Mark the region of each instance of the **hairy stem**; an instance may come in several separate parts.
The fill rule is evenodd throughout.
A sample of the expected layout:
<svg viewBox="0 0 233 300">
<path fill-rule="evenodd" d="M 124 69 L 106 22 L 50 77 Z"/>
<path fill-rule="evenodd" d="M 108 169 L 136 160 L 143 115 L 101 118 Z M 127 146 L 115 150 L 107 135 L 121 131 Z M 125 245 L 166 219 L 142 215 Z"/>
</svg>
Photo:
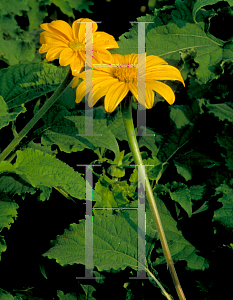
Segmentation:
<svg viewBox="0 0 233 300">
<path fill-rule="evenodd" d="M 57 100 L 65 90 L 68 86 L 73 78 L 71 71 L 72 70 L 69 70 L 65 78 L 58 88 L 53 94 L 45 103 L 43 106 L 28 123 L 15 137 L 11 142 L 4 150 L 0 155 L 0 162 L 4 160 L 15 148 L 25 136 L 33 127 L 39 120 L 49 109 Z"/>
<path fill-rule="evenodd" d="M 172 259 L 164 231 L 153 193 L 147 174 L 144 172 L 143 168 L 139 167 L 138 170 L 139 170 L 140 178 L 145 178 L 146 192 L 146 196 L 150 206 L 153 216 L 159 235 L 162 246 L 163 252 L 165 256 L 170 273 L 178 295 L 180 300 L 184 300 L 186 299 L 179 281 Z M 125 127 L 127 135 L 129 145 L 134 161 L 137 166 L 143 165 L 142 157 L 140 152 L 135 134 L 133 122 L 132 117 L 132 111 L 131 100 L 125 99 L 121 104 L 121 108 Z"/>
</svg>

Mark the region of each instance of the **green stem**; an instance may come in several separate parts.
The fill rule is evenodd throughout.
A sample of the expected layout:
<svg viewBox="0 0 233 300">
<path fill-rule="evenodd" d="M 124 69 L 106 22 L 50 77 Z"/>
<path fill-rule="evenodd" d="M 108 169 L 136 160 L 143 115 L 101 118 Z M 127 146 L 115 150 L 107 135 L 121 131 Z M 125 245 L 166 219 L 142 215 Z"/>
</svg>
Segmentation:
<svg viewBox="0 0 233 300">
<path fill-rule="evenodd" d="M 4 160 L 15 148 L 25 136 L 39 120 L 49 109 L 57 100 L 65 90 L 68 86 L 73 78 L 71 71 L 72 70 L 69 70 L 65 78 L 58 88 L 53 94 L 45 103 L 43 106 L 36 114 L 28 123 L 18 134 L 4 150 L 0 155 L 0 162 Z"/>
<path fill-rule="evenodd" d="M 169 300 L 173 300 L 172 298 L 166 291 L 161 284 L 156 278 L 153 274 L 148 268 L 146 268 L 146 272 L 150 275 L 150 277 L 154 278 L 153 279 L 160 288 L 165 297 Z"/>
<path fill-rule="evenodd" d="M 184 300 L 186 299 L 180 284 L 172 259 L 168 245 L 163 228 L 160 217 L 154 197 L 152 189 L 147 175 L 140 166 L 139 170 L 140 178 L 145 178 L 146 192 L 146 196 L 150 206 L 156 225 L 159 235 L 163 250 L 167 263 L 168 267 L 176 289 L 178 295 L 180 300 Z M 126 99 L 121 104 L 121 109 L 126 130 L 129 145 L 134 161 L 137 166 L 143 165 L 143 163 L 135 134 L 133 122 L 132 117 L 132 111 L 131 100 Z"/>
</svg>

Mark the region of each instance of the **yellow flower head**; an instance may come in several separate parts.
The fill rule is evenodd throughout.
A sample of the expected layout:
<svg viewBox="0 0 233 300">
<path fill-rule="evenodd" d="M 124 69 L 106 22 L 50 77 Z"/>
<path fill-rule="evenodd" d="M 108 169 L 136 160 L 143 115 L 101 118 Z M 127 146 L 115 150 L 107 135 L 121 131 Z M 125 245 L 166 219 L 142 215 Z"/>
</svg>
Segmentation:
<svg viewBox="0 0 233 300">
<path fill-rule="evenodd" d="M 79 78 L 84 79 L 77 88 L 76 93 L 76 102 L 79 103 L 85 95 L 85 84 L 86 73 L 92 71 L 93 93 L 89 94 L 88 101 L 89 106 L 92 107 L 101 97 L 105 96 L 104 103 L 106 112 L 112 113 L 118 105 L 125 97 L 128 93 L 130 91 L 141 104 L 148 109 L 153 108 L 154 98 L 154 91 L 161 95 L 170 105 L 174 103 L 175 99 L 174 93 L 170 87 L 163 83 L 156 80 L 177 80 L 185 84 L 179 70 L 172 66 L 168 65 L 168 63 L 159 57 L 152 55 L 146 57 L 146 68 L 144 74 L 138 78 L 138 54 L 133 54 L 125 55 L 113 54 L 111 64 L 105 67 L 97 68 L 83 72 L 78 77 L 74 78 L 72 87 L 75 87 L 79 83 Z M 145 85 L 141 84 L 143 79 Z M 90 92 L 89 89 L 86 93 Z M 119 65 L 125 65 L 122 67 Z M 93 103 L 92 101 L 92 97 L 93 95 Z"/>
<path fill-rule="evenodd" d="M 114 48 L 119 48 L 119 47 L 113 36 L 110 35 L 104 32 L 96 32 L 98 25 L 90 19 L 82 18 L 73 22 L 72 29 L 68 23 L 61 20 L 53 21 L 50 23 L 44 23 L 39 26 L 46 31 L 40 33 L 40 42 L 42 45 L 39 50 L 40 54 L 47 52 L 46 59 L 49 61 L 59 58 L 59 62 L 61 66 L 66 66 L 70 64 L 73 76 L 77 76 L 84 66 L 86 58 L 85 55 L 85 44 L 88 38 L 92 38 L 86 35 L 86 22 L 92 22 L 93 48 L 92 63 L 94 64 L 109 63 L 111 59 L 111 53 L 105 49 Z"/>
</svg>

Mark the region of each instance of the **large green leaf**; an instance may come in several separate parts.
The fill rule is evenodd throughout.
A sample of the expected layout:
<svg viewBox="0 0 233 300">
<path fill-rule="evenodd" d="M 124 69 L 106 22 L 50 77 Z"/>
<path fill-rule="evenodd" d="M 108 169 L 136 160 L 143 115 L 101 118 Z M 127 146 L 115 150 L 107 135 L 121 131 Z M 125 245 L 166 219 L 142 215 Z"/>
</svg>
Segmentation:
<svg viewBox="0 0 233 300">
<path fill-rule="evenodd" d="M 137 266 L 137 211 L 132 211 L 123 212 L 112 215 L 108 214 L 104 216 L 99 214 L 93 216 L 93 261 L 94 267 L 97 267 L 99 271 L 114 269 L 124 269 L 128 266 L 136 270 Z M 69 230 L 66 229 L 63 235 L 58 236 L 52 248 L 43 255 L 51 259 L 56 259 L 57 263 L 63 266 L 69 264 L 85 264 L 85 220 L 81 220 L 78 224 L 71 224 Z M 171 216 L 165 205 L 161 200 L 157 199 L 162 221 L 169 245 L 174 261 L 181 260 L 186 260 L 189 268 L 194 269 L 205 269 L 208 265 L 204 258 L 197 255 L 197 251 L 194 246 L 185 239 L 182 234 L 177 228 L 177 223 Z M 150 209 L 147 213 L 146 229 L 147 239 L 146 249 L 148 260 L 153 247 L 152 243 L 158 239 L 156 227 Z M 165 263 L 165 258 L 161 256 L 155 260 L 155 265 Z M 135 200 L 133 206 L 138 205 Z M 157 249 L 158 253 L 161 253 L 161 250 Z"/>
<path fill-rule="evenodd" d="M 38 150 L 28 148 L 23 151 L 17 151 L 17 158 L 15 163 L 13 166 L 8 162 L 2 162 L 0 165 L 1 168 L 0 171 L 5 171 L 14 172 L 21 176 L 25 178 L 30 182 L 32 186 L 37 188 L 41 186 L 48 187 L 60 187 L 73 197 L 80 199 L 85 199 L 85 180 L 79 173 L 74 171 L 71 167 L 54 157 L 48 154 Z M 93 200 L 96 201 L 100 200 L 98 194 L 93 190 Z M 91 198 L 86 200 L 92 200 Z"/>
<path fill-rule="evenodd" d="M 138 22 L 151 22 L 146 29 L 146 51 L 147 55 L 156 55 L 166 60 L 171 64 L 177 66 L 181 58 L 180 53 L 185 52 L 188 50 L 194 50 L 195 54 L 194 60 L 199 65 L 195 72 L 199 80 L 204 83 L 215 78 L 216 76 L 214 72 L 216 64 L 218 64 L 223 58 L 222 42 L 215 39 L 211 39 L 198 24 L 192 23 L 190 20 L 192 12 L 187 10 L 187 15 L 183 16 L 183 12 L 180 3 L 178 0 L 173 10 L 166 10 L 156 11 L 155 16 L 148 15 L 145 17 L 136 18 Z M 131 27 L 130 31 L 120 36 L 118 44 L 120 48 L 118 49 L 111 50 L 112 53 L 128 54 L 133 52 L 138 53 L 138 24 Z"/>
<path fill-rule="evenodd" d="M 96 214 L 98 215 L 93 216 L 93 264 L 100 271 L 114 269 L 124 269 L 128 266 L 136 270 L 137 268 L 137 229 L 136 225 L 131 226 L 132 220 L 124 218 L 118 215 L 109 215 L 105 216 Z M 81 220 L 78 224 L 71 224 L 69 230 L 66 229 L 63 235 L 57 237 L 56 241 L 53 247 L 43 255 L 51 259 L 56 259 L 56 262 L 63 266 L 69 264 L 85 264 L 85 220 Z"/>
<path fill-rule="evenodd" d="M 27 64 L 22 64 L 8 67 L 0 70 L 0 93 L 6 102 L 9 109 L 19 106 L 27 102 L 43 95 L 47 93 L 55 90 L 64 78 L 68 70 L 67 68 L 61 67 L 57 67 L 51 64 L 43 63 L 29 63 Z"/>
</svg>

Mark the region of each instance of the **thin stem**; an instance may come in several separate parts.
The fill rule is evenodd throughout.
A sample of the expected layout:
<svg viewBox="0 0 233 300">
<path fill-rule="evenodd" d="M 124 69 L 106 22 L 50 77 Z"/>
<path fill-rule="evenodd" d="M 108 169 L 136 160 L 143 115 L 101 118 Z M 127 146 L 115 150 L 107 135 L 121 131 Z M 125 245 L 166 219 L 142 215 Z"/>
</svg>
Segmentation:
<svg viewBox="0 0 233 300">
<path fill-rule="evenodd" d="M 159 235 L 163 250 L 167 263 L 174 284 L 178 295 L 180 300 L 184 300 L 186 299 L 180 284 L 172 259 L 164 231 L 161 221 L 160 217 L 151 187 L 147 174 L 144 172 L 143 168 L 139 167 L 138 170 L 139 170 L 140 178 L 145 178 L 146 190 L 146 196 L 150 206 L 156 225 Z M 121 107 L 124 123 L 126 130 L 129 145 L 135 164 L 139 166 L 144 164 L 143 163 L 142 159 L 136 138 L 134 128 L 132 117 L 132 113 L 131 100 L 126 99 L 128 100 L 121 103 Z"/>
<path fill-rule="evenodd" d="M 0 162 L 4 160 L 15 148 L 25 136 L 39 120 L 58 99 L 68 86 L 73 78 L 71 71 L 72 70 L 69 70 L 64 80 L 50 98 L 47 100 L 43 106 L 36 114 L 20 132 L 15 137 L 11 142 L 4 150 L 0 155 Z"/>
<path fill-rule="evenodd" d="M 146 268 L 146 272 L 150 275 L 159 287 L 164 295 L 168 300 L 173 300 L 173 298 L 169 295 L 161 284 L 156 278 L 153 274 L 148 268 Z"/>
</svg>

